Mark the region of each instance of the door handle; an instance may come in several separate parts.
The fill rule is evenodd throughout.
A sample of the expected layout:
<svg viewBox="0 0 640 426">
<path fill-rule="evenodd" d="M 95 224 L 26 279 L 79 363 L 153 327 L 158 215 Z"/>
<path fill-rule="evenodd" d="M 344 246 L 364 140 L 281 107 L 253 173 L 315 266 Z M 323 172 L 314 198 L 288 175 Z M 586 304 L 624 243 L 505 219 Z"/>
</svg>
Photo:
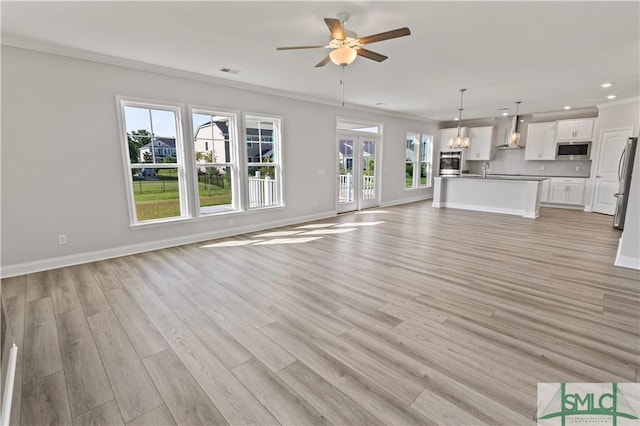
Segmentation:
<svg viewBox="0 0 640 426">
<path fill-rule="evenodd" d="M 622 193 L 615 193 L 612 195 L 616 198 L 617 198 L 622 195 L 624 194 Z"/>
<path fill-rule="evenodd" d="M 597 175 L 596 178 L 601 178 L 601 176 Z"/>
</svg>

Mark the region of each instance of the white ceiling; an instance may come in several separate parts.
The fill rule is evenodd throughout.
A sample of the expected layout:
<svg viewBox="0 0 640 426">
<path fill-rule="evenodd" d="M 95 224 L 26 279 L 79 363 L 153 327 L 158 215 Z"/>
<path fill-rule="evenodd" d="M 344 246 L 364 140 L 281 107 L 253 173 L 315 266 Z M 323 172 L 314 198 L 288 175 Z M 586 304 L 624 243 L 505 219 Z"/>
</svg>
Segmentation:
<svg viewBox="0 0 640 426">
<path fill-rule="evenodd" d="M 452 120 L 457 114 L 460 88 L 466 88 L 463 118 L 496 117 L 499 108 L 508 107 L 513 115 L 515 101 L 521 101 L 520 114 L 561 110 L 565 104 L 579 109 L 605 103 L 607 94 L 617 94 L 617 100 L 639 96 L 640 89 L 640 2 L 636 1 L 457 2 L 308 1 L 288 2 L 261 1 L 139 2 L 58 2 L 2 1 L 2 42 L 6 44 L 40 46 L 50 45 L 76 49 L 168 67 L 328 100 L 339 104 L 341 97 L 340 68 L 330 63 L 321 69 L 313 67 L 329 52 L 323 49 L 276 51 L 277 46 L 314 45 L 327 43 L 330 34 L 322 18 L 334 18 L 338 12 L 348 12 L 352 16 L 345 27 L 363 36 L 407 26 L 413 32 L 410 36 L 367 45 L 368 49 L 390 56 L 385 62 L 379 63 L 360 57 L 345 69 L 345 102 L 436 120 Z M 219 72 L 221 66 L 241 70 L 235 75 Z M 609 89 L 601 89 L 600 84 L 606 80 L 616 83 Z"/>
</svg>

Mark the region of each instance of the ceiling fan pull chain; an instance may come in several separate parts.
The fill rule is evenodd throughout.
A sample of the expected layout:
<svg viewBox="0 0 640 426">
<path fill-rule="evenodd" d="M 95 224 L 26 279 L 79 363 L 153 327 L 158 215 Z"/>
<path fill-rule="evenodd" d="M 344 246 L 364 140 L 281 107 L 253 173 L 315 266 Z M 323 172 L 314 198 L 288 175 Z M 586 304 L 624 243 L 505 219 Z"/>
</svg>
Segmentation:
<svg viewBox="0 0 640 426">
<path fill-rule="evenodd" d="M 344 74 L 345 66 L 341 66 L 341 76 L 340 83 L 342 87 L 342 107 L 344 107 L 345 89 L 344 78 Z"/>
</svg>

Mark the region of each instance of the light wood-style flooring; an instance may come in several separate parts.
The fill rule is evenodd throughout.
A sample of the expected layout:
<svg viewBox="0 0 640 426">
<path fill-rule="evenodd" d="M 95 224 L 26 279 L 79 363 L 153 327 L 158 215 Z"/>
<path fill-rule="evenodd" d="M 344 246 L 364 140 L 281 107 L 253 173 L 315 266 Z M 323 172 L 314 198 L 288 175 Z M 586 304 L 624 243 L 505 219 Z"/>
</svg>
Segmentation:
<svg viewBox="0 0 640 426">
<path fill-rule="evenodd" d="M 20 349 L 12 415 L 12 425 L 167 425 L 325 425 L 535 425 L 537 382 L 633 382 L 640 377 L 640 288 L 638 271 L 613 266 L 620 232 L 611 228 L 611 217 L 561 209 L 542 209 L 539 219 L 432 208 L 430 201 L 343 215 L 332 219 L 4 279 L 2 295 L 10 328 Z"/>
</svg>

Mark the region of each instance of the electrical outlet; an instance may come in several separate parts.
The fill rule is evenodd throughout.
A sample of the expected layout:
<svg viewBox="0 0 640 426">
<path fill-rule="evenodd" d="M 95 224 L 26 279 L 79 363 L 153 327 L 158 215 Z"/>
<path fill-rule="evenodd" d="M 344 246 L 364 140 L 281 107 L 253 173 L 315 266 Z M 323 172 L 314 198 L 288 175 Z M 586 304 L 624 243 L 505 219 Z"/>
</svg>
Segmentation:
<svg viewBox="0 0 640 426">
<path fill-rule="evenodd" d="M 581 167 L 580 166 L 576 166 L 575 169 L 577 172 L 581 171 Z"/>
<path fill-rule="evenodd" d="M 546 167 L 545 165 L 541 165 L 540 167 L 541 168 L 539 169 L 544 171 Z"/>
<path fill-rule="evenodd" d="M 59 245 L 63 245 L 67 244 L 68 240 L 67 239 L 67 235 L 65 234 L 59 234 L 58 237 L 58 243 Z"/>
</svg>

